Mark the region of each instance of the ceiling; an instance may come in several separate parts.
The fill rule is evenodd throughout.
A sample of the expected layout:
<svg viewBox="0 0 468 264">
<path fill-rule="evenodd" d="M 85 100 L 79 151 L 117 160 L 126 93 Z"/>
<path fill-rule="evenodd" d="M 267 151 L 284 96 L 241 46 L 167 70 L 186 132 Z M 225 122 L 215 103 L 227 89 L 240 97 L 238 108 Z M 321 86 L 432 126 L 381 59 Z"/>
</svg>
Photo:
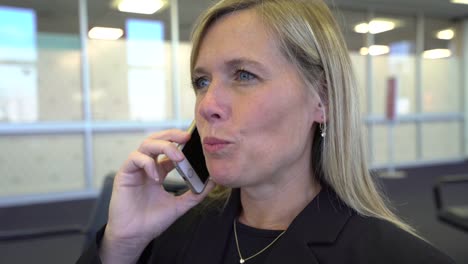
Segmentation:
<svg viewBox="0 0 468 264">
<path fill-rule="evenodd" d="M 414 14 L 423 13 L 428 16 L 447 19 L 457 19 L 468 18 L 468 5 L 454 4 L 450 3 L 450 0 L 324 0 L 329 4 L 344 8 L 349 8 L 363 10 L 374 10 L 377 12 L 385 12 L 401 14 Z"/>
<path fill-rule="evenodd" d="M 460 19 L 468 19 L 468 5 L 451 4 L 448 0 L 324 0 L 333 8 L 338 8 L 346 21 L 342 21 L 346 38 L 348 38 L 352 46 L 360 46 L 363 41 L 362 35 L 355 34 L 349 26 L 360 19 L 365 21 L 369 10 L 380 16 L 404 16 L 406 21 L 405 30 L 401 29 L 398 34 L 415 35 L 415 17 L 419 14 L 424 14 L 426 18 L 442 21 L 441 26 Z M 79 32 L 78 7 L 79 0 L 0 0 L 0 6 L 12 6 L 32 8 L 36 11 L 38 32 L 53 32 L 77 34 Z M 87 0 L 88 23 L 89 27 L 98 26 L 105 26 L 125 28 L 125 21 L 129 18 L 140 18 L 162 20 L 165 25 L 166 38 L 170 39 L 170 8 L 166 9 L 153 15 L 138 15 L 119 12 L 110 7 L 112 0 Z M 198 15 L 216 0 L 178 0 L 179 12 L 179 33 L 181 40 L 188 40 L 192 26 Z M 385 34 L 389 37 L 399 31 L 395 31 L 390 34 Z M 427 23 L 430 28 L 432 23 Z"/>
<path fill-rule="evenodd" d="M 377 14 L 394 15 L 400 15 L 415 16 L 419 14 L 438 19 L 453 21 L 460 19 L 468 19 L 468 5 L 453 4 L 448 0 L 324 0 L 331 8 L 344 9 L 354 11 L 360 11 L 364 14 L 368 11 L 372 11 Z M 181 25 L 180 29 L 182 38 L 187 35 L 191 28 L 193 22 L 198 14 L 215 1 L 211 0 L 179 0 L 180 23 Z"/>
</svg>

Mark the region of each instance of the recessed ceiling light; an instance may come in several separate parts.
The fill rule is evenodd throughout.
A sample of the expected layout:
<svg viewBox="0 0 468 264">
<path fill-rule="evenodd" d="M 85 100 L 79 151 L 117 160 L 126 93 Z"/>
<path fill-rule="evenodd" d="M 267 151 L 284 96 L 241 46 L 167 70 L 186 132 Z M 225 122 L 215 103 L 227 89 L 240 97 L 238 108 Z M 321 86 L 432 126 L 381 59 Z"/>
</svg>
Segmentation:
<svg viewBox="0 0 468 264">
<path fill-rule="evenodd" d="M 468 0 L 451 0 L 451 3 L 458 4 L 468 4 Z"/>
<path fill-rule="evenodd" d="M 88 33 L 89 38 L 93 39 L 106 40 L 116 40 L 123 36 L 123 30 L 119 28 L 98 27 L 93 27 Z"/>
<path fill-rule="evenodd" d="M 153 14 L 164 7 L 168 4 L 167 0 L 121 0 L 116 2 L 117 8 L 118 10 L 122 12 L 126 12 L 142 14 Z"/>
<path fill-rule="evenodd" d="M 450 50 L 448 49 L 434 49 L 432 50 L 427 50 L 423 52 L 423 58 L 426 59 L 438 59 L 447 58 L 451 56 L 452 54 Z"/>
<path fill-rule="evenodd" d="M 395 23 L 390 21 L 380 20 L 372 20 L 369 24 L 369 32 L 372 34 L 376 34 L 387 31 L 392 30 L 395 28 Z"/>
<path fill-rule="evenodd" d="M 361 24 L 357 24 L 354 28 L 355 32 L 364 34 L 369 32 L 369 24 L 365 23 L 359 23 Z"/>
<path fill-rule="evenodd" d="M 360 54 L 364 56 L 369 54 L 369 55 L 373 56 L 377 56 L 386 54 L 390 52 L 390 50 L 389 46 L 383 45 L 373 45 L 368 48 L 366 47 L 362 47 L 360 50 Z"/>
<path fill-rule="evenodd" d="M 436 36 L 438 39 L 449 40 L 453 39 L 455 35 L 455 33 L 453 29 L 446 29 L 437 32 Z"/>
<path fill-rule="evenodd" d="M 363 56 L 365 56 L 369 54 L 368 49 L 367 47 L 362 47 L 360 50 L 360 54 Z"/>
<path fill-rule="evenodd" d="M 355 32 L 360 33 L 367 33 L 376 34 L 392 30 L 396 27 L 396 23 L 392 21 L 383 19 L 374 19 L 367 23 L 363 23 L 357 24 L 354 28 Z"/>
</svg>

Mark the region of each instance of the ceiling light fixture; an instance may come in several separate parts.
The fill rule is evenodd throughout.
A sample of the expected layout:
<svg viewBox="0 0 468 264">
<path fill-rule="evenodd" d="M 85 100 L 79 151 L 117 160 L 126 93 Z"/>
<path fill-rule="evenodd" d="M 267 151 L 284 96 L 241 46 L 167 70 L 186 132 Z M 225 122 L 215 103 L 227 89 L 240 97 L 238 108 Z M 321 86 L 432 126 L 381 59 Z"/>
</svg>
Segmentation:
<svg viewBox="0 0 468 264">
<path fill-rule="evenodd" d="M 364 34 L 367 33 L 376 34 L 392 30 L 396 27 L 396 23 L 392 21 L 388 20 L 380 19 L 373 19 L 375 20 L 371 20 L 367 25 L 367 23 L 363 23 L 357 24 L 354 28 L 355 32 Z"/>
<path fill-rule="evenodd" d="M 395 23 L 390 21 L 380 20 L 372 20 L 369 24 L 369 32 L 372 34 L 376 34 L 381 33 L 387 31 L 393 30 L 395 27 Z"/>
<path fill-rule="evenodd" d="M 121 1 L 116 1 L 116 5 L 118 10 L 122 12 L 136 13 L 141 14 L 153 14 L 164 7 L 168 4 L 167 0 L 119 0 Z"/>
<path fill-rule="evenodd" d="M 446 29 L 444 30 L 439 31 L 436 33 L 436 37 L 439 39 L 446 40 L 450 40 L 454 38 L 455 34 L 454 30 L 452 29 Z"/>
<path fill-rule="evenodd" d="M 369 55 L 373 56 L 377 56 L 387 54 L 391 51 L 390 50 L 389 46 L 383 45 L 373 45 L 368 48 L 366 47 L 362 47 L 360 50 L 360 54 L 364 56 L 369 54 Z"/>
<path fill-rule="evenodd" d="M 426 59 L 438 59 L 447 58 L 451 56 L 452 54 L 450 50 L 448 49 L 434 49 L 432 50 L 427 50 L 423 52 L 423 58 Z"/>
<path fill-rule="evenodd" d="M 88 35 L 90 39 L 109 40 L 116 40 L 123 36 L 123 30 L 119 28 L 98 27 L 93 27 L 88 33 Z"/>
<path fill-rule="evenodd" d="M 452 0 L 451 3 L 458 4 L 468 4 L 468 0 Z"/>
<path fill-rule="evenodd" d="M 365 23 L 359 23 L 361 24 L 357 24 L 354 28 L 354 31 L 358 33 L 365 34 L 369 32 L 369 24 Z"/>
<path fill-rule="evenodd" d="M 362 47 L 360 50 L 360 54 L 363 56 L 365 56 L 369 54 L 368 48 L 366 47 Z"/>
</svg>

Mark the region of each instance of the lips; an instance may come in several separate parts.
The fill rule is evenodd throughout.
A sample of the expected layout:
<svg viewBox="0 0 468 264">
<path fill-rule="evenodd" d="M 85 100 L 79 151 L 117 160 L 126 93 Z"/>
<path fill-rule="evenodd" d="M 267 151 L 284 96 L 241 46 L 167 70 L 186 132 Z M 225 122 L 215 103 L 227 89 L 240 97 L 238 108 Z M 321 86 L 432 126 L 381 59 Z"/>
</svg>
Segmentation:
<svg viewBox="0 0 468 264">
<path fill-rule="evenodd" d="M 213 137 L 206 137 L 204 138 L 203 139 L 203 146 L 205 150 L 206 151 L 210 153 L 217 152 L 218 152 L 224 149 L 229 146 L 232 142 L 225 140 Z"/>
</svg>

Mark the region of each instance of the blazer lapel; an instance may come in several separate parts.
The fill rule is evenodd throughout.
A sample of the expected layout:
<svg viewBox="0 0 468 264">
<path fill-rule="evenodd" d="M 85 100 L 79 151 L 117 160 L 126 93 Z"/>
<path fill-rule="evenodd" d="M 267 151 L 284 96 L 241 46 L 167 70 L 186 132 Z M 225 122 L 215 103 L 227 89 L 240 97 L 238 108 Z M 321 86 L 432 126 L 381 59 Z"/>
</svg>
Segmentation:
<svg viewBox="0 0 468 264">
<path fill-rule="evenodd" d="M 320 263 L 314 254 L 313 249 L 313 245 L 332 245 L 350 217 L 354 212 L 342 202 L 330 188 L 324 186 L 320 192 L 293 221 L 284 235 L 277 242 L 272 248 L 266 263 L 273 264 L 282 264 L 286 263 L 303 264 L 318 264 Z M 184 263 L 193 263 L 216 264 L 223 263 L 223 256 L 226 250 L 227 243 L 232 231 L 232 225 L 234 218 L 238 215 L 240 208 L 240 191 L 234 188 L 226 208 L 214 211 L 206 215 L 195 232 L 193 240 L 189 249 L 188 249 Z"/>
<path fill-rule="evenodd" d="M 293 221 L 284 235 L 273 248 L 268 258 L 267 263 L 276 264 L 285 263 L 306 264 L 319 264 L 320 262 L 313 253 L 313 245 L 332 245 L 336 240 L 350 217 L 354 212 L 342 202 L 330 188 L 324 186 L 320 192 Z"/>
</svg>

